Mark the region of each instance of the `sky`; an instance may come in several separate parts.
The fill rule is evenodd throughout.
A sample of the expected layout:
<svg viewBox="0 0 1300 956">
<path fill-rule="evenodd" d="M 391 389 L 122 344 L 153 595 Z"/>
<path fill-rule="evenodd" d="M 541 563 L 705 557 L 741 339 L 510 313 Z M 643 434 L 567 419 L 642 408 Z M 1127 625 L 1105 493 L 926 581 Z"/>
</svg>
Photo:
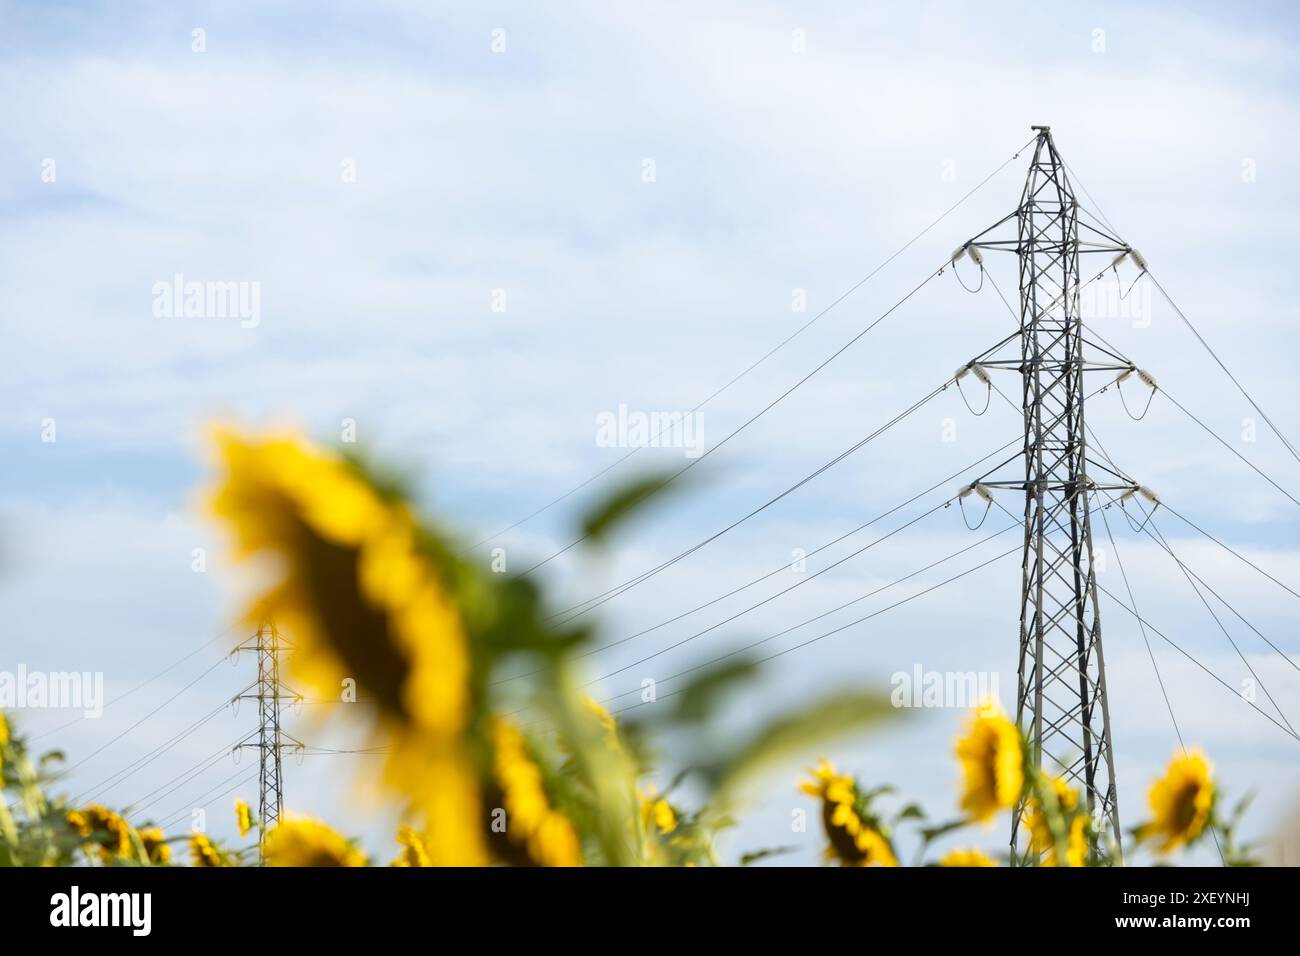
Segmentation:
<svg viewBox="0 0 1300 956">
<path fill-rule="evenodd" d="M 19 714 L 19 723 L 70 754 L 69 788 L 121 803 L 164 794 L 149 811 L 184 821 L 203 805 L 222 834 L 253 759 L 202 762 L 253 727 L 252 708 L 217 712 L 162 757 L 132 766 L 252 681 L 251 659 L 225 664 L 242 587 L 201 508 L 208 422 L 292 423 L 327 443 L 353 431 L 367 452 L 411 470 L 425 511 L 471 542 L 510 526 L 627 454 L 598 437 L 602 414 L 698 411 L 704 448 L 720 441 L 796 383 L 1018 203 L 1034 124 L 1049 124 L 1088 209 L 1110 221 L 1289 440 L 1300 441 L 1295 356 L 1300 20 L 1288 5 L 794 4 L 401 4 L 29 3 L 0 1 L 0 323 L 2 669 L 100 671 L 112 698 L 175 666 L 89 721 L 66 711 Z M 1104 300 L 1089 321 L 1226 444 L 1158 394 L 1142 420 L 1140 384 L 1090 398 L 1087 418 L 1108 455 L 1176 510 L 1278 580 L 1273 582 L 1168 512 L 1156 518 L 1172 549 L 1269 640 L 1296 661 L 1300 467 L 1146 279 L 1123 302 Z M 778 494 L 914 403 L 1013 328 L 999 291 L 1015 303 L 1016 263 L 991 251 L 982 288 L 968 260 L 931 282 L 692 471 L 692 485 L 600 553 L 570 552 L 538 572 L 566 604 L 583 600 L 684 550 Z M 1122 595 L 1121 557 L 1142 615 L 1216 677 L 1104 600 L 1101 607 L 1122 820 L 1138 823 L 1149 783 L 1177 748 L 1170 708 L 1187 743 L 1204 747 L 1232 796 L 1255 792 L 1247 833 L 1264 839 L 1300 802 L 1297 740 L 1248 705 L 1244 680 L 1263 685 L 1287 717 L 1300 720 L 1300 673 L 1225 606 L 1214 604 L 1222 630 L 1167 555 L 1113 511 L 1114 549 L 1097 527 L 1101 585 Z M 613 642 L 778 568 L 938 483 L 942 487 L 875 526 L 880 534 L 939 504 L 965 481 L 942 481 L 1019 434 L 1019 413 L 998 401 L 977 418 L 951 388 L 800 490 L 592 615 Z M 834 689 L 879 687 L 912 670 L 996 674 L 1005 703 L 1014 695 L 1019 581 L 1013 557 L 771 662 L 759 684 L 731 701 L 716 730 L 726 735 Z M 815 863 L 821 835 L 790 833 L 798 777 L 821 752 L 868 782 L 892 782 L 939 819 L 955 811 L 957 708 L 912 710 L 884 729 L 830 743 L 759 782 L 740 826 L 719 844 L 724 860 L 765 845 L 795 846 L 782 862 Z M 873 549 L 727 625 L 593 686 L 609 697 L 807 620 L 1002 529 L 996 509 L 978 534 L 943 508 Z M 390 853 L 391 815 L 358 793 L 377 770 L 374 756 L 338 754 L 288 762 L 286 805 L 349 826 L 379 859 Z M 649 450 L 491 543 L 518 572 L 569 543 L 578 514 L 621 476 L 687 461 L 681 448 Z M 693 634 L 791 583 L 780 575 L 753 591 L 590 659 L 593 680 Z M 214 316 L 167 314 L 156 291 L 180 277 L 257 291 L 257 309 Z M 288 720 L 301 739 L 335 750 L 356 746 L 362 722 L 307 706 Z M 1016 531 L 890 591 L 906 597 L 1015 542 Z M 998 169 L 991 179 L 865 283 L 856 284 Z M 885 594 L 827 618 L 823 631 L 886 605 Z M 865 542 L 858 536 L 808 560 L 813 572 Z M 738 376 L 848 290 L 854 291 L 750 372 Z M 990 850 L 1006 845 L 1002 821 L 981 838 Z M 775 650 L 822 632 L 814 627 L 770 643 Z M 205 769 L 178 787 L 164 786 L 192 765 Z"/>
</svg>

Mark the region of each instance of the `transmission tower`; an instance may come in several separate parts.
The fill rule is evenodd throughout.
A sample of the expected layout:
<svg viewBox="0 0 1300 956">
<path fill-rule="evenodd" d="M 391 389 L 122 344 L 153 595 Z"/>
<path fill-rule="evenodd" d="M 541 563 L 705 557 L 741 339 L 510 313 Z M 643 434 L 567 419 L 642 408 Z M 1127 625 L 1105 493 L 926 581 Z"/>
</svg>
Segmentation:
<svg viewBox="0 0 1300 956">
<path fill-rule="evenodd" d="M 282 751 L 287 748 L 301 751 L 303 744 L 281 730 L 281 716 L 284 704 L 301 701 L 301 696 L 285 688 L 280 679 L 280 655 L 291 647 L 272 624 L 261 624 L 255 634 L 236 648 L 236 653 L 248 652 L 257 654 L 257 679 L 237 699 L 255 700 L 258 706 L 259 726 L 257 742 L 239 745 L 244 748 L 258 749 L 260 762 L 258 817 L 261 823 L 263 838 L 280 821 L 283 804 Z"/>
<path fill-rule="evenodd" d="M 1018 208 L 956 252 L 954 262 L 967 252 L 983 268 L 982 250 L 1015 252 L 1019 269 L 1019 330 L 1015 337 L 1019 355 L 978 359 L 966 367 L 984 378 L 983 368 L 1017 371 L 1021 376 L 1024 435 L 1022 480 L 981 480 L 981 488 L 1024 491 L 1024 529 L 1016 718 L 1028 741 L 1035 764 L 1081 786 L 1100 833 L 1109 830 L 1117 848 L 1120 844 L 1120 826 L 1090 520 L 1089 496 L 1108 490 L 1130 494 L 1139 489 L 1131 480 L 1090 457 L 1085 432 L 1085 371 L 1132 371 L 1129 363 L 1085 338 L 1080 309 L 1080 255 L 1132 253 L 1124 243 L 1079 219 L 1079 205 L 1049 127 L 1037 125 L 1033 156 Z M 1018 846 L 1025 808 L 1023 804 L 1013 810 L 1011 833 L 1012 860 L 1021 859 Z M 987 238 L 1015 222 L 1015 238 Z"/>
</svg>

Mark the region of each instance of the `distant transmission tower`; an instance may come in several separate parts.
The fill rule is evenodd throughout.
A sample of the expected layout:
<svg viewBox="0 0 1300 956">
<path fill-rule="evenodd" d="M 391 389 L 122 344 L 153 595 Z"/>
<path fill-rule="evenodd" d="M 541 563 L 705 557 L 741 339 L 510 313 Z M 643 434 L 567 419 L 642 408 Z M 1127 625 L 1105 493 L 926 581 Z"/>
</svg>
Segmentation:
<svg viewBox="0 0 1300 956">
<path fill-rule="evenodd" d="M 1035 764 L 1080 785 L 1101 832 L 1108 828 L 1118 848 L 1120 827 L 1089 511 L 1089 495 L 1108 490 L 1131 493 L 1138 489 L 1131 480 L 1089 457 L 1084 425 L 1085 371 L 1130 371 L 1129 364 L 1084 338 L 1080 301 L 1079 255 L 1132 252 L 1119 240 L 1080 220 L 1074 192 L 1048 126 L 1037 126 L 1034 153 L 1018 209 L 960 249 L 953 261 L 967 253 L 983 267 L 979 249 L 1015 252 L 1019 270 L 1019 356 L 978 360 L 966 368 L 1000 368 L 1020 372 L 1024 429 L 1023 480 L 981 481 L 983 487 L 1024 490 L 1024 539 L 1016 719 L 1029 742 Z M 1013 860 L 1022 859 L 1018 846 L 1025 808 L 1022 804 L 1013 811 L 1011 842 Z M 985 237 L 1015 220 L 1016 238 L 989 239 Z M 1085 358 L 1085 344 L 1099 359 Z"/>
<path fill-rule="evenodd" d="M 258 742 L 239 745 L 240 747 L 258 749 L 260 761 L 258 817 L 262 825 L 263 837 L 280 821 L 283 805 L 282 752 L 285 748 L 302 749 L 303 744 L 282 731 L 281 715 L 284 704 L 300 701 L 302 696 L 285 689 L 280 678 L 280 655 L 291 647 L 272 624 L 264 624 L 258 627 L 256 634 L 236 648 L 236 652 L 255 652 L 257 656 L 257 680 L 236 698 L 257 700 L 259 719 Z"/>
</svg>

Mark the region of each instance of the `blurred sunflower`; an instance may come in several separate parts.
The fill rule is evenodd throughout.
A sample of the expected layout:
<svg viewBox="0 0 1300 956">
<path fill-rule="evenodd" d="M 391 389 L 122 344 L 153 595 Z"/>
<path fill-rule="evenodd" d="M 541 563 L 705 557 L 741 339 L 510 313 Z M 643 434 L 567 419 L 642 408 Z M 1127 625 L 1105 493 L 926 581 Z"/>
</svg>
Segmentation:
<svg viewBox="0 0 1300 956">
<path fill-rule="evenodd" d="M 235 801 L 235 811 L 237 826 L 241 839 L 246 838 L 253 825 L 250 808 L 244 800 L 240 799 Z"/>
<path fill-rule="evenodd" d="M 311 818 L 294 817 L 284 819 L 267 834 L 264 849 L 265 864 L 274 867 L 363 867 L 367 865 L 366 857 L 344 837 L 322 822 Z"/>
<path fill-rule="evenodd" d="M 132 856 L 131 827 L 123 817 L 101 805 L 92 804 L 80 810 L 73 810 L 65 813 L 65 822 L 82 837 L 93 838 L 98 847 L 98 854 L 102 862 L 111 862 L 114 858 L 123 859 Z"/>
<path fill-rule="evenodd" d="M 660 835 L 666 835 L 672 833 L 677 827 L 677 818 L 676 813 L 668 801 L 658 796 L 652 787 L 649 792 L 642 796 L 641 809 L 643 826 L 648 830 L 652 829 Z"/>
<path fill-rule="evenodd" d="M 231 862 L 228 856 L 218 848 L 206 834 L 200 833 L 193 833 L 188 840 L 191 862 L 191 866 L 203 868 L 215 868 L 231 866 Z"/>
<path fill-rule="evenodd" d="M 1167 766 L 1164 777 L 1154 783 L 1148 793 L 1148 802 L 1153 815 L 1152 820 L 1138 828 L 1139 840 L 1157 842 L 1157 852 L 1167 853 L 1194 842 L 1201 836 L 1212 817 L 1215 799 L 1215 790 L 1210 763 L 1200 751 L 1194 750 L 1174 757 Z"/>
<path fill-rule="evenodd" d="M 150 862 L 156 865 L 167 865 L 171 858 L 171 847 L 167 844 L 164 832 L 159 827 L 148 827 L 139 831 L 139 836 L 146 856 Z"/>
<path fill-rule="evenodd" d="M 998 865 L 996 861 L 979 849 L 955 849 L 950 851 L 940 859 L 939 865 L 943 867 L 963 868 L 994 867 Z"/>
<path fill-rule="evenodd" d="M 837 861 L 844 866 L 872 866 L 897 867 L 898 863 L 891 845 L 876 823 L 864 814 L 856 783 L 851 776 L 839 774 L 827 760 L 822 759 L 813 771 L 813 779 L 800 785 L 802 792 L 822 801 L 823 824 L 829 842 L 826 852 L 827 860 Z"/>
<path fill-rule="evenodd" d="M 404 826 L 399 829 L 397 836 L 397 841 L 401 849 L 398 857 L 392 862 L 391 866 L 398 867 L 430 867 L 430 863 L 423 835 L 409 826 Z"/>
<path fill-rule="evenodd" d="M 281 561 L 282 578 L 246 611 L 249 623 L 272 620 L 294 640 L 288 666 L 295 681 L 328 696 L 351 676 L 379 706 L 378 745 L 389 747 L 386 781 L 408 795 L 425 817 L 429 853 L 435 865 L 474 865 L 486 862 L 486 850 L 478 821 L 481 807 L 475 770 L 467 757 L 464 738 L 471 716 L 471 655 L 460 614 L 435 562 L 424 549 L 421 529 L 404 502 L 382 496 L 356 466 L 341 457 L 288 436 L 244 437 L 223 430 L 216 435 L 217 452 L 225 473 L 211 497 L 211 510 L 233 530 L 237 560 L 270 553 Z"/>
<path fill-rule="evenodd" d="M 3 713 L 0 713 L 0 748 L 7 746 L 10 740 L 10 735 L 8 725 Z M 0 750 L 0 772 L 2 772 L 4 765 L 4 756 L 2 750 Z"/>
<path fill-rule="evenodd" d="M 987 822 L 1000 810 L 1012 808 L 1020 798 L 1024 785 L 1024 754 L 1019 729 L 999 711 L 986 707 L 973 712 L 967 721 L 967 734 L 956 741 L 955 752 L 961 766 L 963 777 L 960 805 L 976 822 Z"/>
<path fill-rule="evenodd" d="M 1066 833 L 1066 865 L 1070 867 L 1085 867 L 1088 851 L 1089 819 L 1087 813 L 1079 811 L 1079 791 L 1062 778 L 1054 777 L 1048 782 L 1064 825 L 1069 827 Z M 1047 812 L 1037 800 L 1030 800 L 1026 806 L 1025 825 L 1030 834 L 1030 850 L 1041 857 L 1043 867 L 1058 867 L 1057 848 Z"/>
<path fill-rule="evenodd" d="M 552 805 L 547 795 L 543 770 L 530 753 L 526 739 L 515 724 L 501 716 L 491 720 L 494 776 L 506 815 L 505 833 L 498 833 L 495 827 L 491 828 L 495 848 L 504 861 L 543 866 L 582 866 L 583 860 L 580 839 L 570 820 Z"/>
<path fill-rule="evenodd" d="M 595 719 L 608 736 L 616 740 L 617 730 L 616 720 L 602 704 L 589 695 L 584 694 L 582 698 L 583 707 L 589 715 Z"/>
</svg>

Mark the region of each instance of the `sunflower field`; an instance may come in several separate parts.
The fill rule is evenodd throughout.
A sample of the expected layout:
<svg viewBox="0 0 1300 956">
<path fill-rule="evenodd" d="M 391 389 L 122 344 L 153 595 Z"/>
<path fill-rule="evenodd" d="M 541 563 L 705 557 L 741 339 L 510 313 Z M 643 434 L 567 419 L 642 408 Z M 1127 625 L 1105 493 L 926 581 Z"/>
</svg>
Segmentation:
<svg viewBox="0 0 1300 956">
<path fill-rule="evenodd" d="M 770 765 L 898 716 L 884 693 L 839 693 L 779 715 L 740 739 L 721 741 L 704 731 L 724 694 L 755 676 L 755 665 L 739 658 L 703 670 L 677 691 L 611 713 L 581 690 L 579 663 L 598 638 L 592 626 L 559 620 L 538 585 L 523 577 L 506 577 L 462 559 L 458 541 L 417 513 L 401 481 L 361 460 L 311 444 L 292 434 L 249 434 L 226 428 L 215 435 L 217 480 L 206 496 L 211 515 L 229 534 L 234 562 L 268 562 L 274 569 L 239 614 L 250 629 L 270 623 L 292 639 L 287 676 L 307 693 L 333 697 L 348 682 L 376 705 L 367 731 L 373 749 L 383 752 L 382 787 L 405 819 L 386 858 L 371 858 L 357 841 L 323 821 L 291 814 L 269 829 L 242 800 L 232 808 L 241 842 L 226 846 L 202 833 L 174 834 L 101 805 L 73 806 L 58 794 L 61 752 L 38 753 L 0 717 L 0 865 L 11 866 L 543 866 L 709 866 L 751 863 L 782 851 L 758 846 L 735 860 L 720 859 L 716 837 L 743 813 L 746 787 Z M 861 782 L 823 759 L 799 786 L 824 829 L 826 861 L 843 866 L 1109 866 L 1125 862 L 1113 839 L 1100 832 L 1079 789 L 1038 769 L 1016 725 L 992 701 L 969 715 L 953 746 L 959 783 L 950 819 L 931 821 L 917 803 L 900 803 L 882 781 Z M 1207 757 L 1196 751 L 1178 752 L 1149 791 L 1147 819 L 1125 839 L 1165 860 L 1204 840 L 1212 840 L 1229 866 L 1253 862 L 1235 834 L 1244 804 L 1225 812 Z M 663 488 L 664 481 L 650 476 L 625 487 L 590 511 L 581 526 L 584 546 L 594 550 Z M 990 842 L 989 825 L 1016 810 L 1022 823 L 1021 855 L 993 855 L 974 844 Z M 686 742 L 671 755 L 683 769 L 661 792 L 653 782 L 668 738 Z M 969 847 L 934 853 L 932 844 L 967 830 Z M 678 795 L 689 778 L 692 800 Z"/>
</svg>

